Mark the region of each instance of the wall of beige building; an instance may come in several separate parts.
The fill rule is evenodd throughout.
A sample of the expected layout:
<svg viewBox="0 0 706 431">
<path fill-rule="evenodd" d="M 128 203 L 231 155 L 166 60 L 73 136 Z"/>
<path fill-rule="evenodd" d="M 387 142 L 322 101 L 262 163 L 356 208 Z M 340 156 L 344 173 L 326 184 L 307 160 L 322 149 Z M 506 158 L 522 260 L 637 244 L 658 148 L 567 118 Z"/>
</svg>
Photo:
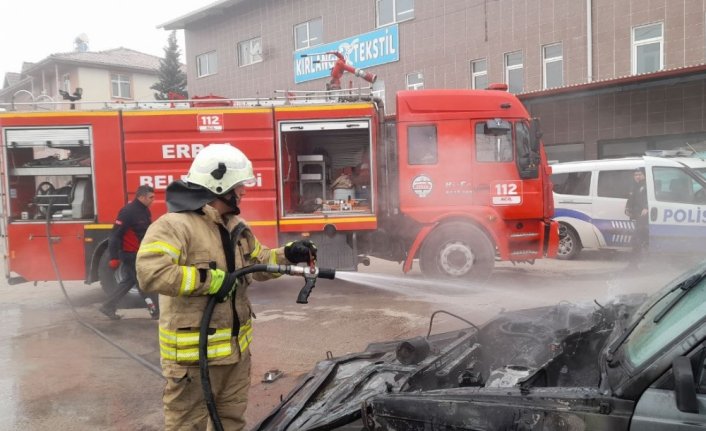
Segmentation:
<svg viewBox="0 0 706 431">
<path fill-rule="evenodd" d="M 85 102 L 104 102 L 114 100 L 112 97 L 111 76 L 112 70 L 81 67 L 76 69 L 77 80 L 75 84 L 83 89 L 83 95 L 82 100 Z M 132 97 L 125 100 L 154 100 L 154 91 L 149 88 L 159 79 L 156 75 L 125 72 L 119 72 L 130 76 L 131 82 Z M 84 104 L 83 108 L 88 108 L 89 104 Z"/>
</svg>

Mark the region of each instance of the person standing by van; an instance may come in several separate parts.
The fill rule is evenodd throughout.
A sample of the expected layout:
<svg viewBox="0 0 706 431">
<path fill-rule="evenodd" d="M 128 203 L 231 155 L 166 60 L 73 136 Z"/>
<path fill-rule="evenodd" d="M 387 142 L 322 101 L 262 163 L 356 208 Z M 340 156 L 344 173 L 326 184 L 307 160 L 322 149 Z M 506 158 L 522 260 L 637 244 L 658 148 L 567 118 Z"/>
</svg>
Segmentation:
<svg viewBox="0 0 706 431">
<path fill-rule="evenodd" d="M 647 199 L 646 178 L 644 168 L 636 168 L 633 173 L 633 181 L 626 204 L 625 213 L 629 218 L 635 222 L 635 230 L 631 240 L 632 248 L 632 255 L 628 269 L 636 269 L 648 244 L 649 238 L 648 203 Z"/>
</svg>

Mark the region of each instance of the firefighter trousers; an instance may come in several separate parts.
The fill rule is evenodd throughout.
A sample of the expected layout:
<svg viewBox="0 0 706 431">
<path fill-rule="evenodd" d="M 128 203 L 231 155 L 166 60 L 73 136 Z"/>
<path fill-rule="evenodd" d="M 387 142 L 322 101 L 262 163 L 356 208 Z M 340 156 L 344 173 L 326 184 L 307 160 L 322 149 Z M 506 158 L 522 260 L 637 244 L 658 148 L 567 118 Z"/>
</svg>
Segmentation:
<svg viewBox="0 0 706 431">
<path fill-rule="evenodd" d="M 163 374 L 167 381 L 163 395 L 165 426 L 165 431 L 200 430 L 214 430 L 213 425 L 209 417 L 206 405 L 204 400 L 199 367 L 168 364 L 163 367 Z M 250 351 L 242 352 L 241 360 L 237 364 L 209 366 L 209 374 L 214 398 L 224 431 L 241 430 L 245 427 L 245 414 L 250 377 Z"/>
</svg>

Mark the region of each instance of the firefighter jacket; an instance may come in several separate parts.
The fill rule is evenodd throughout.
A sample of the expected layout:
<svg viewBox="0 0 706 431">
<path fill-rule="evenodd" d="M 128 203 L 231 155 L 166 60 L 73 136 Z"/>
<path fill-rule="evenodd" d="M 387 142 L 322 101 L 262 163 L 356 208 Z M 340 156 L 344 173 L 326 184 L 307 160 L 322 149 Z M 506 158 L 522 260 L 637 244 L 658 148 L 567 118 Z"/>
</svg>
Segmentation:
<svg viewBox="0 0 706 431">
<path fill-rule="evenodd" d="M 143 290 L 160 294 L 159 342 L 163 367 L 169 364 L 192 365 L 198 362 L 199 325 L 210 294 L 217 292 L 223 281 L 228 267 L 225 254 L 223 234 L 231 234 L 242 219 L 234 215 L 225 221 L 214 208 L 206 205 L 200 210 L 165 214 L 152 224 L 144 237 L 137 256 L 137 273 L 140 286 Z M 277 274 L 255 273 L 240 279 L 233 297 L 215 306 L 208 338 L 208 352 L 209 364 L 224 365 L 238 362 L 252 340 L 251 305 L 247 296 L 247 288 L 251 279 L 264 280 L 278 276 Z M 288 264 L 282 248 L 268 249 L 260 244 L 250 230 L 246 229 L 232 248 L 234 252 L 236 269 L 258 263 Z"/>
<path fill-rule="evenodd" d="M 137 253 L 141 241 L 151 223 L 151 213 L 148 207 L 137 199 L 135 199 L 120 210 L 112 229 L 109 241 L 109 254 L 111 259 L 118 259 L 120 251 L 131 253 Z"/>
</svg>

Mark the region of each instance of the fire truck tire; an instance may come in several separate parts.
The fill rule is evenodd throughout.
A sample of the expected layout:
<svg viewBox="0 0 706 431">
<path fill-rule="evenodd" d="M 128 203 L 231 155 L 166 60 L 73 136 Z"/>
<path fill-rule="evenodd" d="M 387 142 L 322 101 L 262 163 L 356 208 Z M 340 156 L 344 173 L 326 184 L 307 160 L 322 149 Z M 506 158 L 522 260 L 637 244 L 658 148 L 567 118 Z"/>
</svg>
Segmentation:
<svg viewBox="0 0 706 431">
<path fill-rule="evenodd" d="M 582 249 L 582 245 L 579 237 L 576 231 L 570 226 L 564 223 L 559 223 L 559 244 L 557 252 L 557 259 L 564 260 L 571 260 L 576 258 Z"/>
<path fill-rule="evenodd" d="M 109 257 L 109 253 L 105 252 L 100 257 L 98 271 L 99 279 L 102 289 L 108 298 L 113 292 L 117 291 L 121 273 L 119 268 L 116 270 L 111 269 L 108 264 L 110 259 Z M 145 307 L 145 303 L 137 288 L 133 288 L 126 294 L 118 304 L 118 308 L 138 308 Z"/>
<path fill-rule="evenodd" d="M 478 281 L 487 279 L 492 272 L 494 264 L 494 248 L 492 243 L 485 233 L 477 227 L 470 224 L 459 222 L 451 222 L 440 226 L 431 232 L 423 244 L 420 253 L 420 268 L 425 276 L 432 277 L 472 279 Z"/>
</svg>

